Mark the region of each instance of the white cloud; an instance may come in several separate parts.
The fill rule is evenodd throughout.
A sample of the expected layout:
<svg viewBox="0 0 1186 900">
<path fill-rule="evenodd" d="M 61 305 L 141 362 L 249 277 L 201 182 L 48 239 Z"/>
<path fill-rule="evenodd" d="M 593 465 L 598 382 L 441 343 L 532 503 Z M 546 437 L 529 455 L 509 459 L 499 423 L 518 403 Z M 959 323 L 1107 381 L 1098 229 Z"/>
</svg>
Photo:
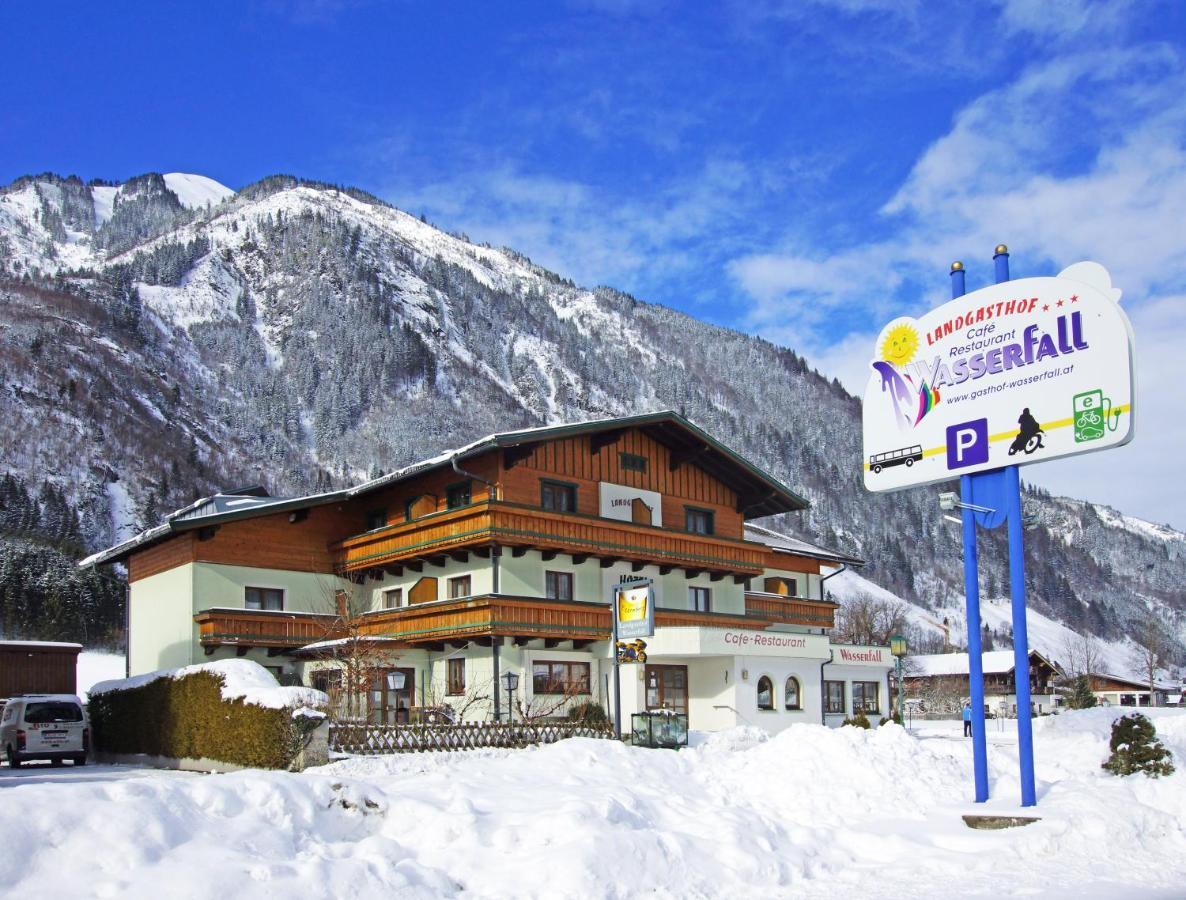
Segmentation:
<svg viewBox="0 0 1186 900">
<path fill-rule="evenodd" d="M 732 261 L 729 271 L 751 298 L 750 326 L 771 337 L 788 339 L 826 372 L 838 374 L 850 389 L 863 387 L 862 372 L 879 325 L 898 313 L 918 314 L 942 299 L 947 263 L 961 257 L 969 264 L 969 291 L 989 279 L 991 247 L 1004 240 L 1013 250 L 1013 275 L 1052 273 L 1080 259 L 1096 259 L 1108 265 L 1135 326 L 1138 356 L 1138 427 L 1136 440 L 1128 448 L 1053 466 L 1030 467 L 1034 481 L 1071 495 L 1109 502 L 1137 515 L 1183 526 L 1182 494 L 1166 488 L 1179 482 L 1177 459 L 1186 434 L 1175 366 L 1186 343 L 1186 243 L 1181 239 L 1186 208 L 1186 72 L 1176 52 L 1159 46 L 1081 53 L 1034 66 L 1012 82 L 979 98 L 957 114 L 951 130 L 928 148 L 883 210 L 882 230 L 894 232 L 836 252 L 796 237 L 785 250 L 745 255 Z M 873 319 L 836 329 L 836 317 L 856 307 Z M 924 278 L 935 286 L 934 296 L 902 296 Z M 983 253 L 983 264 L 966 257 Z"/>
</svg>

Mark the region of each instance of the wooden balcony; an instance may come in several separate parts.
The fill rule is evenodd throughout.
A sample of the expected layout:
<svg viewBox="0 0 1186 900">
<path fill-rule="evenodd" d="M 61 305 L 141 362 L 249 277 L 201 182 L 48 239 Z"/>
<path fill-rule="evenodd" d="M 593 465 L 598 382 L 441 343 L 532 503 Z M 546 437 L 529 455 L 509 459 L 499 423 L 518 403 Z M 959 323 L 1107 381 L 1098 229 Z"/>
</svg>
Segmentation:
<svg viewBox="0 0 1186 900">
<path fill-rule="evenodd" d="M 385 566 L 395 566 L 458 551 L 495 545 L 528 547 L 613 560 L 627 560 L 744 577 L 758 575 L 763 569 L 766 547 L 751 542 L 682 532 L 599 517 L 560 513 L 498 500 L 426 516 L 410 522 L 395 524 L 344 540 L 333 548 L 339 569 L 347 573 Z"/>
<path fill-rule="evenodd" d="M 800 626 L 830 628 L 834 627 L 834 614 L 838 605 L 829 601 L 785 597 L 780 595 L 755 592 L 746 592 L 745 597 L 746 616 L 762 619 L 779 624 L 791 624 Z"/>
<path fill-rule="evenodd" d="M 442 645 L 449 641 L 489 640 L 494 637 L 574 641 L 579 645 L 609 639 L 611 633 L 610 612 L 608 604 L 500 595 L 486 595 L 452 600 L 437 601 L 367 613 L 360 617 L 362 634 L 413 645 Z M 270 612 L 235 609 L 209 609 L 196 615 L 201 644 L 211 653 L 217 646 L 256 647 L 287 651 L 339 636 L 337 616 L 323 614 Z M 834 604 L 778 598 L 756 597 L 763 602 L 752 607 L 747 594 L 747 614 L 706 613 L 662 608 L 656 610 L 656 626 L 765 629 L 774 624 L 820 625 L 825 613 L 829 623 Z"/>
<path fill-rule="evenodd" d="M 221 608 L 212 608 L 199 613 L 193 617 L 199 628 L 199 641 L 209 654 L 217 646 L 231 645 L 246 648 L 256 647 L 279 649 L 292 649 L 335 636 L 334 627 L 337 617 L 332 615 L 308 613 L 297 613 Z"/>
</svg>

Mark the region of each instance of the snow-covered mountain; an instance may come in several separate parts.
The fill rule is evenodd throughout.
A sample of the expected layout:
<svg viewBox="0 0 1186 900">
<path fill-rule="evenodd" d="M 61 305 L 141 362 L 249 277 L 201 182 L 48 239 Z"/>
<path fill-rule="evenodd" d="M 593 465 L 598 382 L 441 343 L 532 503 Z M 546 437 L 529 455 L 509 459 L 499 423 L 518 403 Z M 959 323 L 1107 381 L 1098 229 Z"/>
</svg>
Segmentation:
<svg viewBox="0 0 1186 900">
<path fill-rule="evenodd" d="M 810 497 L 812 510 L 774 525 L 868 558 L 865 577 L 931 614 L 955 604 L 963 593 L 959 530 L 942 519 L 931 490 L 871 496 L 860 483 L 859 401 L 789 350 L 604 288 L 584 289 L 517 254 L 449 234 L 359 191 L 275 176 L 234 192 L 202 176 L 148 174 L 117 185 L 46 175 L 19 179 L 0 191 L 0 427 L 7 450 L 2 466 L 34 497 L 47 483 L 70 498 L 88 542 L 107 542 L 212 489 L 259 482 L 282 494 L 359 480 L 500 429 L 662 408 L 678 409 Z M 1041 523 L 1028 536 L 1030 596 L 1036 612 L 1115 641 L 1152 609 L 1180 644 L 1186 636 L 1186 535 L 1088 502 L 1029 492 L 1026 505 Z M 989 534 L 983 541 L 986 597 L 1001 597 L 1007 589 L 1003 535 Z"/>
</svg>

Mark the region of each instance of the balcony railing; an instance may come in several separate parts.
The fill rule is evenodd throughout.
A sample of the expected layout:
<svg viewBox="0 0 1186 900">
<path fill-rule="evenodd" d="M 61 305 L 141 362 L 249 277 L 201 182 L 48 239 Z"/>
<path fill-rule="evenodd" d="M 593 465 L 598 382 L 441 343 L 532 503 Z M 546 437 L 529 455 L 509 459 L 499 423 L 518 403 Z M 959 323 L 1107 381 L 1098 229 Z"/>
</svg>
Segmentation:
<svg viewBox="0 0 1186 900">
<path fill-rule="evenodd" d="M 834 627 L 834 616 L 837 604 L 828 601 L 810 600 L 802 598 L 790 598 L 779 595 L 751 592 L 746 592 L 745 597 L 745 607 L 747 616 L 765 619 L 774 623 L 827 628 Z"/>
<path fill-rule="evenodd" d="M 336 636 L 334 630 L 337 617 L 332 615 L 309 613 L 295 613 L 225 608 L 212 608 L 199 613 L 193 618 L 199 628 L 199 639 L 202 646 L 237 645 L 251 647 L 294 648 Z"/>
<path fill-rule="evenodd" d="M 430 643 L 495 636 L 583 641 L 607 640 L 611 634 L 610 612 L 607 604 L 500 595 L 487 595 L 431 602 L 366 613 L 359 617 L 359 629 L 363 634 L 411 643 Z M 201 644 L 208 648 L 225 645 L 290 649 L 341 636 L 341 622 L 336 616 L 323 614 L 269 612 L 235 609 L 209 609 L 195 616 Z M 747 595 L 746 615 L 657 608 L 657 627 L 689 627 L 766 629 L 772 624 L 831 625 L 832 604 Z"/>
<path fill-rule="evenodd" d="M 334 547 L 341 570 L 348 572 L 411 561 L 465 548 L 491 545 L 530 546 L 576 554 L 747 575 L 759 575 L 763 569 L 766 547 L 750 542 L 708 535 L 697 535 L 599 517 L 554 512 L 498 500 L 426 516 L 411 522 L 395 524 L 347 539 Z"/>
</svg>

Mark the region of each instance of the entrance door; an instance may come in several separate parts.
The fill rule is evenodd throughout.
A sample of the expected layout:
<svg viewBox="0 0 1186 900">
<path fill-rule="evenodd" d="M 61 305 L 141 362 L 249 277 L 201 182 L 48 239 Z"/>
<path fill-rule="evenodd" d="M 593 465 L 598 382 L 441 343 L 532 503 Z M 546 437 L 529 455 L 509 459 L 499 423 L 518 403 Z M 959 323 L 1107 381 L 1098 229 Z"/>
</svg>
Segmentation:
<svg viewBox="0 0 1186 900">
<path fill-rule="evenodd" d="M 646 684 L 646 710 L 670 709 L 684 714 L 688 712 L 687 666 L 677 665 L 647 665 L 645 670 Z"/>
<path fill-rule="evenodd" d="M 369 698 L 368 721 L 374 724 L 404 724 L 409 722 L 411 709 L 414 702 L 415 670 L 411 668 L 396 668 L 377 671 L 370 687 Z M 388 688 L 388 673 L 402 673 L 404 677 L 403 687 L 397 690 Z"/>
</svg>

